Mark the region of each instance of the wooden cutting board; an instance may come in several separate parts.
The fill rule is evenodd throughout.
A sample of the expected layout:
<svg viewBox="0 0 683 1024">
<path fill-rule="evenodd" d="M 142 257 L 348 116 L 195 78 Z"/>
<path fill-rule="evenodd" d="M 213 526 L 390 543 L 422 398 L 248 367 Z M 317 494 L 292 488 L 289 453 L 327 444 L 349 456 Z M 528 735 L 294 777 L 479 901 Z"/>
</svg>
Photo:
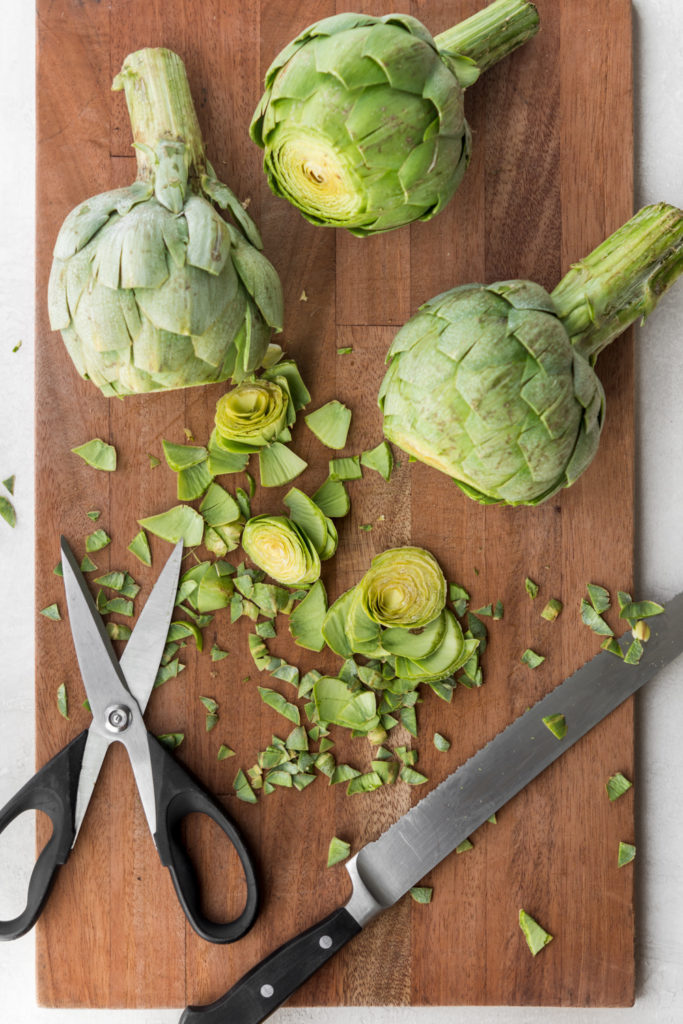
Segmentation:
<svg viewBox="0 0 683 1024">
<path fill-rule="evenodd" d="M 145 45 L 166 45 L 184 57 L 212 165 L 249 205 L 285 287 L 287 352 L 297 359 L 317 405 L 337 396 L 354 410 L 348 454 L 375 445 L 382 437 L 376 399 L 386 350 L 396 329 L 429 297 L 459 283 L 527 276 L 552 289 L 571 262 L 587 252 L 632 213 L 632 109 L 631 14 L 628 0 L 539 0 L 540 35 L 468 89 L 467 112 L 474 134 L 473 162 L 455 199 L 437 219 L 366 240 L 312 226 L 268 189 L 247 130 L 267 66 L 284 44 L 308 23 L 345 8 L 331 0 L 313 0 L 304 11 L 292 0 L 202 0 L 38 0 L 37 534 L 37 609 L 65 598 L 54 568 L 61 532 L 81 555 L 93 508 L 114 542 L 94 558 L 100 570 L 125 567 L 143 584 L 140 608 L 170 548 L 153 542 L 154 567 L 146 571 L 126 550 L 141 517 L 175 504 L 175 475 L 163 464 L 151 470 L 147 453 L 161 454 L 161 437 L 184 443 L 184 427 L 205 440 L 222 385 L 116 401 L 77 377 L 58 334 L 49 332 L 45 297 L 52 250 L 61 221 L 80 200 L 131 181 L 135 172 L 124 100 L 109 87 L 126 54 Z M 607 393 L 608 415 L 599 456 L 579 482 L 538 509 L 483 508 L 466 499 L 445 476 L 404 458 L 388 484 L 372 472 L 350 486 L 352 513 L 340 523 L 340 551 L 323 572 L 331 598 L 357 581 L 377 551 L 408 542 L 431 549 L 449 576 L 470 589 L 474 607 L 503 599 L 506 617 L 492 624 L 481 690 L 458 689 L 451 706 L 428 693 L 419 707 L 419 766 L 430 779 L 416 790 L 403 784 L 353 798 L 321 778 L 303 792 L 278 791 L 251 807 L 234 798 L 232 780 L 287 723 L 259 701 L 256 683 L 289 688 L 257 674 L 247 650 L 245 621 L 233 627 L 221 612 L 206 630 L 205 648 L 216 640 L 232 654 L 219 664 L 187 647 L 185 672 L 154 693 L 146 719 L 152 732 L 185 732 L 178 756 L 223 800 L 257 853 L 263 894 L 262 912 L 250 935 L 231 947 L 210 946 L 188 928 L 150 840 L 123 749 L 111 750 L 74 853 L 60 876 L 37 932 L 37 995 L 42 1006 L 176 1006 L 213 1000 L 270 950 L 338 905 L 350 888 L 343 867 L 325 868 L 328 842 L 335 833 L 357 848 L 375 837 L 438 781 L 597 650 L 599 641 L 578 619 L 586 581 L 629 590 L 632 581 L 634 444 L 632 337 L 626 336 L 600 358 L 599 371 Z M 618 841 L 634 841 L 633 792 L 610 805 L 603 784 L 617 770 L 633 779 L 634 711 L 629 701 L 473 836 L 473 851 L 446 859 L 426 880 L 435 890 L 431 906 L 404 900 L 374 922 L 295 996 L 293 1005 L 450 1004 L 630 1005 L 634 996 L 633 866 L 616 869 Z M 67 625 L 37 617 L 37 764 L 42 764 L 89 722 Z M 436 33 L 477 10 L 478 0 L 427 0 L 400 4 Z M 189 822 L 189 838 L 207 884 L 220 885 L 229 859 L 211 831 Z M 69 453 L 72 447 L 97 435 L 117 445 L 120 469 L 98 474 Z M 293 446 L 311 465 L 299 483 L 310 491 L 325 478 L 328 455 L 300 423 Z M 522 906 L 556 937 L 537 959 L 530 956 L 516 921 Z M 282 635 L 273 648 L 298 666 L 334 669 L 338 659 L 299 650 Z M 371 756 L 367 742 L 339 737 L 335 754 L 366 770 Z M 209 694 L 221 703 L 220 725 L 207 735 L 199 696 Z M 258 491 L 254 511 L 281 511 L 281 491 Z M 566 609 L 554 625 L 539 618 L 550 596 L 561 597 Z M 519 663 L 527 645 L 548 656 L 536 672 Z M 71 720 L 57 714 L 56 689 L 66 681 Z M 449 754 L 437 753 L 431 741 L 436 729 L 453 740 Z M 394 8 L 378 0 L 354 5 L 380 15 Z M 524 593 L 527 574 L 542 587 L 535 603 Z M 216 761 L 221 741 L 236 749 L 236 759 Z M 215 894 L 208 906 L 223 914 L 227 899 Z"/>
</svg>

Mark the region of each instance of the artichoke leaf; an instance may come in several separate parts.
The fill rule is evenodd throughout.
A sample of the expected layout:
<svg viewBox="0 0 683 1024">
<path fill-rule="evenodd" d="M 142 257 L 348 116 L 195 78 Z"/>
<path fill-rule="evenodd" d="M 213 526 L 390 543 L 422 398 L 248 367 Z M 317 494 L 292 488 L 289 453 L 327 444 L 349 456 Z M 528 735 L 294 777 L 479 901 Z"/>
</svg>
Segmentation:
<svg viewBox="0 0 683 1024">
<path fill-rule="evenodd" d="M 284 444 L 276 441 L 259 451 L 259 469 L 261 485 L 265 487 L 275 487 L 282 486 L 298 476 L 306 469 L 308 464 Z"/>
<path fill-rule="evenodd" d="M 174 544 L 182 539 L 186 547 L 196 547 L 201 543 L 203 534 L 204 522 L 200 513 L 188 505 L 181 504 L 159 514 L 138 520 L 139 525 L 144 529 L 161 538 Z"/>
<path fill-rule="evenodd" d="M 371 690 L 354 690 L 342 680 L 335 677 L 323 676 L 313 685 L 313 694 L 318 720 L 363 732 L 367 732 L 376 727 L 379 722 L 379 717 L 376 712 L 376 698 Z"/>
<path fill-rule="evenodd" d="M 322 631 L 322 626 L 327 610 L 327 602 L 325 589 L 322 581 L 318 580 L 313 585 L 307 595 L 294 609 L 289 618 L 289 627 L 292 637 L 299 646 L 315 651 L 321 651 L 325 643 Z"/>
</svg>

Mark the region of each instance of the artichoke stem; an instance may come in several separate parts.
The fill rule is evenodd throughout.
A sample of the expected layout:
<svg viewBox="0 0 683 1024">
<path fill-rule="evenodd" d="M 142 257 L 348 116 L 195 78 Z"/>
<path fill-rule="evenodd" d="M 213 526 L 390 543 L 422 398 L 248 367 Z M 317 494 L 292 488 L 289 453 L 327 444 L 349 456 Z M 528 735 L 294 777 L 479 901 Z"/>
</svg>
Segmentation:
<svg viewBox="0 0 683 1024">
<path fill-rule="evenodd" d="M 574 264 L 552 293 L 554 305 L 575 347 L 594 362 L 600 352 L 638 318 L 645 318 L 655 307 L 662 296 L 683 271 L 683 211 L 663 203 L 643 208 L 584 259 Z"/>
<path fill-rule="evenodd" d="M 206 159 L 201 132 L 191 94 L 184 64 L 178 55 L 166 48 L 144 48 L 127 56 L 120 72 L 113 80 L 112 91 L 124 91 L 133 133 L 139 180 L 153 180 L 156 166 L 154 152 L 161 140 L 181 141 L 187 146 L 186 156 L 190 179 L 198 179 L 206 168 Z"/>
<path fill-rule="evenodd" d="M 479 72 L 483 72 L 505 57 L 537 33 L 539 25 L 539 17 L 536 7 L 526 0 L 497 0 L 450 29 L 434 37 L 438 48 L 445 56 L 464 57 L 475 64 Z M 465 86 L 470 84 L 471 79 L 461 82 Z"/>
</svg>

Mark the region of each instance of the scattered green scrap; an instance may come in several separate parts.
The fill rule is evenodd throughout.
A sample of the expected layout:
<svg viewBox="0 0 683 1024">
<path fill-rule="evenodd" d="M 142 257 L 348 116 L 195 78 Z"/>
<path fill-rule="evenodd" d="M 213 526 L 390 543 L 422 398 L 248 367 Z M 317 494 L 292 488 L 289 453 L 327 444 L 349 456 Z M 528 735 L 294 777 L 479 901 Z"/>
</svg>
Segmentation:
<svg viewBox="0 0 683 1024">
<path fill-rule="evenodd" d="M 618 866 L 619 868 L 633 861 L 636 854 L 636 849 L 635 845 L 621 841 L 620 840 L 618 850 Z"/>
<path fill-rule="evenodd" d="M 173 733 L 158 734 L 157 739 L 167 750 L 172 751 L 176 749 L 184 741 L 184 733 L 177 732 Z"/>
<path fill-rule="evenodd" d="M 433 892 L 433 887 L 419 886 L 414 886 L 409 891 L 411 896 L 414 901 L 420 904 L 427 904 L 431 903 Z"/>
<path fill-rule="evenodd" d="M 335 836 L 333 836 L 329 843 L 327 861 L 327 867 L 330 867 L 347 859 L 350 853 L 350 844 L 347 842 Z"/>
<path fill-rule="evenodd" d="M 527 648 L 523 653 L 520 660 L 529 667 L 533 669 L 537 668 L 546 660 L 545 656 L 541 655 L 529 648 Z"/>
<path fill-rule="evenodd" d="M 116 470 L 117 462 L 117 456 L 116 449 L 111 445 L 99 438 L 95 438 L 81 445 L 71 449 L 71 452 L 77 455 L 93 468 L 100 470 L 111 472 Z"/>
<path fill-rule="evenodd" d="M 523 933 L 530 951 L 535 956 L 546 946 L 552 941 L 553 936 L 544 930 L 539 923 L 524 910 L 520 908 L 519 913 L 519 925 Z"/>
<path fill-rule="evenodd" d="M 61 621 L 61 615 L 57 603 L 54 603 L 40 610 L 40 614 L 49 619 L 55 621 Z"/>
<path fill-rule="evenodd" d="M 345 447 L 352 416 L 351 410 L 335 399 L 318 408 L 304 417 L 306 424 L 315 436 L 326 446 L 339 451 Z"/>
<path fill-rule="evenodd" d="M 378 472 L 382 476 L 385 481 L 389 481 L 393 470 L 394 464 L 393 452 L 388 442 L 385 439 L 374 448 L 363 452 L 360 457 L 361 465 Z"/>
<path fill-rule="evenodd" d="M 563 607 L 563 603 L 558 598 L 551 598 L 546 604 L 541 613 L 541 617 L 547 621 L 551 622 L 556 620 L 562 611 Z"/>
<path fill-rule="evenodd" d="M 0 494 L 0 516 L 7 522 L 10 527 L 14 528 L 16 524 L 16 512 L 13 505 L 7 498 Z"/>
<path fill-rule="evenodd" d="M 526 592 L 532 600 L 536 598 L 539 592 L 539 585 L 530 578 L 528 576 L 525 580 L 525 588 Z"/>
<path fill-rule="evenodd" d="M 605 786 L 610 802 L 614 802 L 631 788 L 633 784 L 620 771 L 614 775 L 610 776 Z"/>
<path fill-rule="evenodd" d="M 543 716 L 542 722 L 557 739 L 563 739 L 567 732 L 567 723 L 564 715 L 560 713 L 556 713 L 548 716 Z"/>
<path fill-rule="evenodd" d="M 59 712 L 65 719 L 69 720 L 68 709 L 68 700 L 65 683 L 59 685 L 57 692 L 57 708 Z"/>
<path fill-rule="evenodd" d="M 608 590 L 601 586 L 589 583 L 586 586 L 592 606 L 597 613 L 601 614 L 606 611 L 611 607 L 611 602 Z"/>
</svg>

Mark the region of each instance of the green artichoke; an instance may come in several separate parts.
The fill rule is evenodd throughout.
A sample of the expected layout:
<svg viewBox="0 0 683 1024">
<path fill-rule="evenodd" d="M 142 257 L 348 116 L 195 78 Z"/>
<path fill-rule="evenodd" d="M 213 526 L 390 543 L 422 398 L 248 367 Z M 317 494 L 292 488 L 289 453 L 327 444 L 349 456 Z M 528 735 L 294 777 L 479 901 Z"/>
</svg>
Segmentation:
<svg viewBox="0 0 683 1024">
<path fill-rule="evenodd" d="M 290 428 L 294 425 L 297 412 L 311 400 L 294 360 L 286 360 L 265 370 L 259 379 L 252 376 L 221 397 L 216 406 L 215 428 L 210 441 L 209 450 L 213 457 L 224 460 L 226 456 L 233 461 L 231 469 L 217 464 L 217 469 L 229 472 L 238 471 L 246 466 L 250 454 L 258 453 L 261 485 L 266 486 L 279 486 L 292 480 L 306 468 L 307 463 L 282 443 L 291 440 Z"/>
<path fill-rule="evenodd" d="M 341 657 L 350 658 L 357 654 L 384 662 L 391 659 L 393 671 L 376 682 L 378 686 L 403 693 L 413 689 L 421 682 L 436 682 L 446 678 L 463 666 L 476 650 L 479 641 L 465 639 L 454 614 L 446 606 L 446 582 L 436 559 L 427 550 L 417 547 L 400 547 L 387 550 L 374 558 L 368 571 L 357 585 L 340 596 L 328 610 L 323 621 L 322 631 L 326 644 Z"/>
<path fill-rule="evenodd" d="M 344 12 L 311 25 L 278 55 L 265 76 L 265 92 L 254 115 L 250 130 L 252 139 L 265 151 L 264 167 L 272 191 L 297 206 L 305 217 L 315 224 L 343 227 L 360 236 L 393 229 L 418 219 L 428 219 L 445 207 L 464 175 L 470 156 L 470 134 L 463 108 L 464 90 L 486 69 L 527 40 L 538 30 L 536 7 L 524 0 L 499 0 L 454 28 L 433 37 L 417 19 L 403 13 L 379 17 Z"/>
<path fill-rule="evenodd" d="M 605 410 L 604 390 L 592 367 L 600 351 L 637 319 L 647 315 L 683 269 L 683 212 L 673 207 L 662 204 L 644 208 L 586 258 L 574 266 L 550 295 L 536 283 L 521 280 L 459 286 L 428 301 L 395 337 L 387 356 L 391 363 L 379 392 L 385 437 L 409 454 L 451 476 L 466 494 L 485 504 L 536 505 L 575 481 L 589 465 L 598 448 Z"/>
<path fill-rule="evenodd" d="M 259 515 L 248 520 L 244 527 L 242 535 L 242 546 L 248 557 L 274 580 L 288 586 L 307 586 L 319 579 L 321 568 L 320 557 L 314 545 L 296 523 L 283 516 Z"/>
<path fill-rule="evenodd" d="M 60 331 L 77 370 L 109 396 L 176 388 L 247 376 L 266 359 L 272 329 L 281 330 L 283 314 L 282 290 L 276 271 L 262 254 L 259 233 L 231 190 L 217 179 L 205 152 L 182 60 L 166 49 L 144 49 L 128 56 L 112 88 L 125 90 L 139 170 L 134 184 L 99 195 L 80 204 L 68 215 L 57 237 L 48 292 L 50 327 Z M 230 210 L 235 224 L 226 223 L 211 204 Z"/>
</svg>

